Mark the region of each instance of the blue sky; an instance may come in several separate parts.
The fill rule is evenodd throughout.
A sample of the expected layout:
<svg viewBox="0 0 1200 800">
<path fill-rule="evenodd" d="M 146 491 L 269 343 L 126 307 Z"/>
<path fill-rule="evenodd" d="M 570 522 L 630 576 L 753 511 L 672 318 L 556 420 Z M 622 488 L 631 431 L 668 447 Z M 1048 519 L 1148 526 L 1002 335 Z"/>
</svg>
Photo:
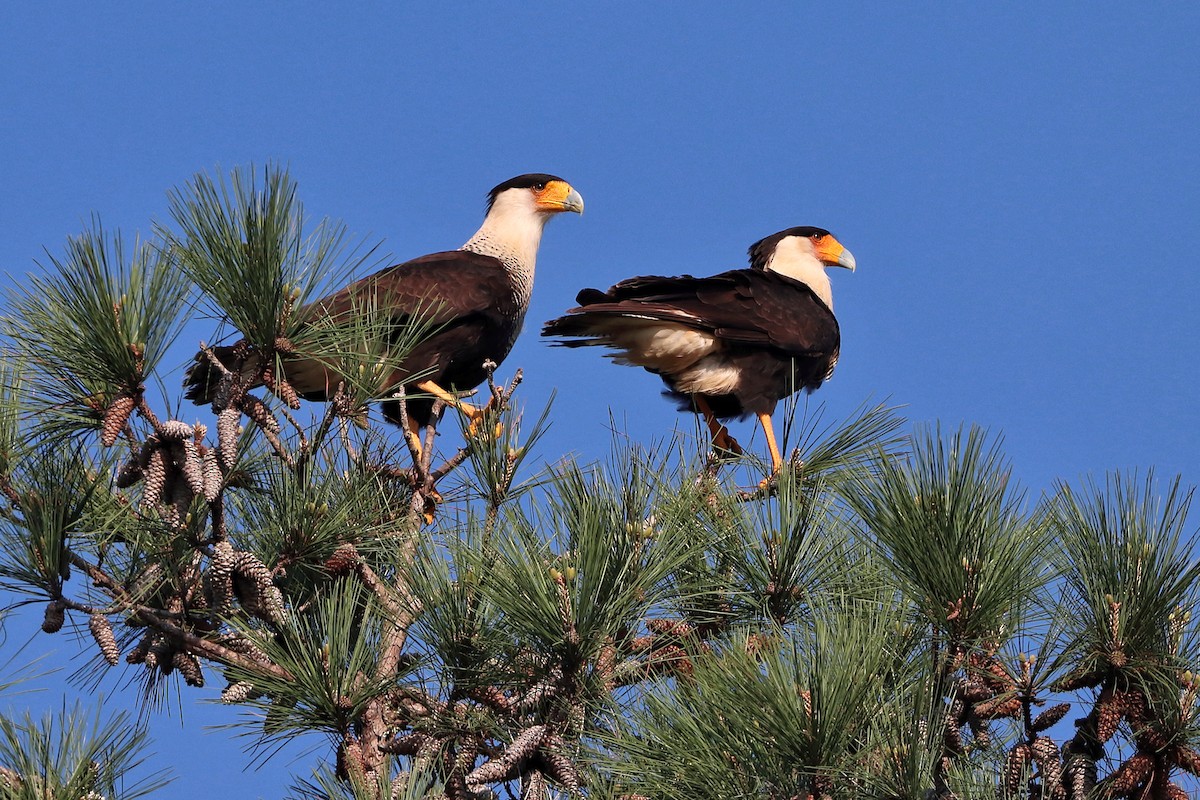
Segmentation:
<svg viewBox="0 0 1200 800">
<path fill-rule="evenodd" d="M 832 275 L 844 346 L 837 374 L 811 401 L 837 420 L 865 401 L 891 399 L 914 421 L 976 422 L 1003 436 L 1017 475 L 1035 496 L 1060 478 L 1146 467 L 1200 482 L 1199 314 L 1200 188 L 1200 10 L 1181 4 L 851 4 L 615 3 L 598 4 L 361 5 L 348 12 L 330 4 L 52 4 L 8 7 L 0 33 L 0 269 L 15 281 L 96 214 L 129 235 L 167 217 L 166 191 L 200 172 L 271 161 L 288 164 L 310 215 L 337 217 L 400 259 L 458 246 L 477 228 L 487 188 L 520 172 L 549 171 L 566 177 L 586 198 L 586 216 L 553 221 L 543 241 L 528 329 L 500 373 L 525 370 L 521 398 L 535 412 L 556 389 L 555 425 L 540 447 L 544 459 L 601 457 L 608 449 L 610 410 L 631 437 L 647 443 L 673 428 L 698 430 L 658 397 L 659 379 L 583 352 L 548 348 L 535 326 L 570 306 L 577 290 L 645 273 L 709 273 L 742 265 L 750 242 L 785 227 L 810 223 L 831 229 L 857 256 L 859 271 Z M 201 736 L 191 729 L 229 717 L 186 706 L 187 732 L 162 720 L 159 751 L 183 776 L 202 774 L 236 796 L 277 797 L 286 761 L 272 762 L 247 790 L 240 757 L 219 734 Z M 213 752 L 229 769 L 214 777 L 203 752 Z M 762 451 L 749 423 L 732 432 Z M 189 328 L 192 344 L 212 333 Z"/>
</svg>

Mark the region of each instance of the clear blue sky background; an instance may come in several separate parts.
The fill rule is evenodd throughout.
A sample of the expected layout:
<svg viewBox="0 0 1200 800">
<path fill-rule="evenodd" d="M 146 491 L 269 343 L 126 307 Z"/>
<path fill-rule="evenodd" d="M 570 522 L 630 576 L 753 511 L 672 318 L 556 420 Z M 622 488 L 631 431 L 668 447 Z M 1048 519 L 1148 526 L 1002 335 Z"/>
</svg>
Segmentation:
<svg viewBox="0 0 1200 800">
<path fill-rule="evenodd" d="M 131 234 L 166 216 L 165 192 L 199 171 L 276 161 L 289 165 L 311 215 L 338 217 L 400 259 L 459 246 L 480 222 L 485 190 L 518 172 L 549 171 L 566 177 L 586 198 L 586 216 L 554 220 L 544 237 L 529 327 L 501 373 L 524 367 L 523 400 L 536 411 L 557 388 L 556 423 L 540 450 L 547 461 L 571 450 L 590 460 L 607 452 L 610 408 L 633 438 L 648 442 L 674 426 L 696 429 L 658 397 L 659 380 L 584 352 L 548 348 L 534 324 L 562 312 L 582 286 L 605 286 L 636 273 L 710 273 L 741 265 L 750 242 L 784 227 L 810 223 L 831 229 L 857 255 L 859 272 L 832 275 L 844 350 L 836 376 L 813 400 L 839 419 L 870 398 L 904 404 L 912 421 L 975 422 L 1003 435 L 1017 474 L 1036 496 L 1056 479 L 1148 466 L 1198 482 L 1200 295 L 1200 10 L 1186 4 L 676 3 L 600 3 L 422 4 L 420 12 L 381 2 L 338 11 L 335 4 L 12 4 L 0 22 L 0 268 L 15 282 L 98 212 L 106 225 Z M 200 735 L 200 725 L 229 720 L 225 709 L 193 708 L 185 694 L 184 721 L 155 719 L 159 756 L 184 778 L 174 796 L 282 797 L 288 760 L 273 761 L 255 777 L 241 774 L 245 760 L 222 733 Z M 6 651 L 29 636 L 9 625 Z M 70 653 L 68 640 L 36 639 Z M 733 431 L 749 442 L 749 424 Z"/>
</svg>

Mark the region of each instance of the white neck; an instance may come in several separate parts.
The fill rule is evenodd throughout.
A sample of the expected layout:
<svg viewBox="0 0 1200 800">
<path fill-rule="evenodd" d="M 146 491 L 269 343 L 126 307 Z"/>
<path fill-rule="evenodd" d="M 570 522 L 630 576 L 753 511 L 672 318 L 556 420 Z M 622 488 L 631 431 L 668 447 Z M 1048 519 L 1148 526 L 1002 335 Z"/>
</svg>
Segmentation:
<svg viewBox="0 0 1200 800">
<path fill-rule="evenodd" d="M 544 227 L 551 214 L 536 210 L 531 193 L 525 190 L 508 190 L 498 195 L 480 228 L 460 249 L 498 258 L 513 277 L 523 304 L 527 304 L 531 293 L 538 249 Z"/>
<path fill-rule="evenodd" d="M 817 256 L 810 240 L 806 237 L 790 236 L 781 240 L 765 266 L 767 270 L 779 273 L 808 285 L 821 300 L 832 310 L 833 308 L 831 284 L 824 265 Z"/>
</svg>

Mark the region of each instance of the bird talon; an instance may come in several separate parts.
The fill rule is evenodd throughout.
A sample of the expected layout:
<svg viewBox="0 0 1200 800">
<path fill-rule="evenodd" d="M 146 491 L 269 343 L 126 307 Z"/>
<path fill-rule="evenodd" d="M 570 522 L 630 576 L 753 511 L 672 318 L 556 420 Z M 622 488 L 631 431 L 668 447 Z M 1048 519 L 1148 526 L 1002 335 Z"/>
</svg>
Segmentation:
<svg viewBox="0 0 1200 800">
<path fill-rule="evenodd" d="M 462 411 L 471 421 L 467 427 L 466 433 L 469 438 L 477 438 L 485 433 L 485 423 L 487 419 L 496 409 L 496 405 L 493 399 L 483 407 L 465 406 Z M 499 439 L 503 432 L 504 426 L 502 422 L 497 422 L 491 432 L 493 439 Z"/>
<path fill-rule="evenodd" d="M 738 442 L 723 429 L 718 435 L 714 436 L 712 443 L 713 450 L 718 459 L 734 459 L 744 455 L 744 451 Z"/>
</svg>

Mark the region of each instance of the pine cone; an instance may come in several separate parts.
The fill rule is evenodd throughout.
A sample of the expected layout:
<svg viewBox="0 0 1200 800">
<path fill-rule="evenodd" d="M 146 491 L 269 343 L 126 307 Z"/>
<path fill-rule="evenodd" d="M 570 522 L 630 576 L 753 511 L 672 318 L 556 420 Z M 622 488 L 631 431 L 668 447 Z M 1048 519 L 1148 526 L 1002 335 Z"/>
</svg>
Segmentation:
<svg viewBox="0 0 1200 800">
<path fill-rule="evenodd" d="M 212 596 L 212 607 L 218 614 L 227 614 L 230 609 L 233 595 L 232 575 L 237 561 L 237 556 L 229 540 L 223 540 L 213 545 L 213 555 L 210 561 L 207 577 Z"/>
<path fill-rule="evenodd" d="M 175 650 L 171 660 L 172 666 L 179 671 L 188 685 L 195 687 L 203 687 L 205 683 L 202 670 L 198 659 L 191 653 L 184 650 Z"/>
<path fill-rule="evenodd" d="M 506 781 L 515 776 L 518 770 L 519 762 L 509 762 L 505 757 L 489 759 L 466 775 L 465 780 L 467 787 L 473 791 L 477 791 L 482 787 L 488 784 Z"/>
<path fill-rule="evenodd" d="M 992 742 L 991 735 L 987 721 L 972 717 L 968 721 L 972 735 L 974 747 L 980 749 L 986 749 L 990 747 Z"/>
<path fill-rule="evenodd" d="M 1115 734 L 1124 713 L 1118 698 L 1110 689 L 1105 689 L 1101 693 L 1096 703 L 1095 710 L 1097 717 L 1097 735 L 1100 742 L 1107 742 Z"/>
<path fill-rule="evenodd" d="M 1127 796 L 1136 788 L 1146 783 L 1154 771 L 1154 760 L 1152 756 L 1139 752 L 1129 758 L 1113 773 L 1102 783 L 1110 796 Z"/>
<path fill-rule="evenodd" d="M 325 570 L 332 575 L 346 575 L 353 571 L 357 566 L 359 559 L 358 551 L 352 543 L 343 543 L 337 547 L 324 563 Z"/>
<path fill-rule="evenodd" d="M 163 519 L 173 527 L 181 528 L 187 524 L 191 505 L 195 497 L 187 481 L 183 479 L 178 470 L 171 470 L 163 499 L 165 504 L 160 507 L 160 513 Z"/>
<path fill-rule="evenodd" d="M 154 639 L 154 634 L 148 630 L 126 656 L 126 662 L 129 664 L 141 664 L 146 662 Z"/>
<path fill-rule="evenodd" d="M 217 499 L 223 486 L 224 477 L 219 464 L 217 452 L 207 448 L 202 456 L 203 484 L 203 495 L 206 502 L 211 503 Z"/>
<path fill-rule="evenodd" d="M 89 629 L 107 663 L 111 666 L 115 666 L 120 661 L 120 650 L 116 642 L 109 620 L 105 615 L 97 613 L 91 615 L 89 621 Z"/>
<path fill-rule="evenodd" d="M 218 436 L 217 455 L 221 465 L 226 470 L 232 469 L 237 460 L 237 454 L 241 413 L 235 408 L 227 408 L 219 413 L 217 426 Z"/>
<path fill-rule="evenodd" d="M 1139 728 L 1152 720 L 1145 695 L 1142 691 L 1135 689 L 1113 694 L 1117 699 L 1120 710 L 1129 721 L 1132 727 Z"/>
<path fill-rule="evenodd" d="M 252 615 L 277 625 L 283 625 L 285 621 L 283 600 L 281 592 L 273 583 L 271 572 L 253 553 L 243 552 L 237 555 L 233 569 L 233 585 L 234 591 L 245 610 Z"/>
<path fill-rule="evenodd" d="M 150 604 L 154 594 L 162 587 L 162 578 L 163 570 L 160 563 L 155 562 L 147 565 L 130 583 L 128 591 L 135 601 L 145 604 Z"/>
<path fill-rule="evenodd" d="M 1047 737 L 1037 737 L 1031 747 L 1032 756 L 1037 765 L 1042 777 L 1042 787 L 1045 792 L 1054 793 L 1062 784 L 1062 766 L 1059 748 L 1055 742 Z"/>
<path fill-rule="evenodd" d="M 128 488 L 136 484 L 143 477 L 143 469 L 139 458 L 139 454 L 131 454 L 131 456 L 118 470 L 115 480 L 115 486 L 118 488 Z"/>
<path fill-rule="evenodd" d="M 1166 800 L 1189 800 L 1189 796 L 1185 790 L 1174 782 L 1169 782 L 1166 787 L 1165 792 Z"/>
<path fill-rule="evenodd" d="M 205 495 L 205 473 L 203 461 L 200 456 L 194 442 L 191 438 L 186 438 L 181 441 L 171 442 L 170 447 L 171 456 L 178 470 L 182 475 L 193 495 Z"/>
<path fill-rule="evenodd" d="M 1014 686 L 1014 681 L 1002 664 L 995 656 L 990 656 L 977 653 L 972 653 L 968 658 L 968 662 L 972 669 L 972 674 L 976 676 L 995 692 L 1003 692 L 1011 690 Z"/>
<path fill-rule="evenodd" d="M 1022 742 L 1013 747 L 1006 758 L 1003 776 L 1005 797 L 1016 796 L 1020 791 L 1020 787 L 1027 777 L 1032 761 L 1032 750 L 1027 743 Z"/>
<path fill-rule="evenodd" d="M 524 761 L 538 749 L 547 734 L 547 725 L 534 725 L 521 732 L 511 743 L 504 753 L 505 760 Z"/>
<path fill-rule="evenodd" d="M 1041 732 L 1047 730 L 1062 719 L 1071 707 L 1071 703 L 1062 703 L 1050 707 L 1037 715 L 1032 722 L 1032 727 L 1035 732 Z"/>
<path fill-rule="evenodd" d="M 44 618 L 40 628 L 45 632 L 51 634 L 59 632 L 65 623 L 65 604 L 58 600 L 48 602 L 44 612 Z"/>
<path fill-rule="evenodd" d="M 957 691 L 957 697 L 968 703 L 974 703 L 994 697 L 994 692 L 984 683 L 975 679 L 965 678 L 958 681 L 956 685 Z"/>
<path fill-rule="evenodd" d="M 356 740 L 344 740 L 338 748 L 335 772 L 336 776 L 343 780 L 355 778 L 361 782 L 364 776 L 363 763 L 363 756 L 361 746 Z"/>
<path fill-rule="evenodd" d="M 101 426 L 101 444 L 107 448 L 113 446 L 125 427 L 137 404 L 136 400 L 132 395 L 121 393 L 111 402 L 106 411 Z"/>
<path fill-rule="evenodd" d="M 155 442 L 154 446 L 147 442 L 149 448 L 146 467 L 144 469 L 144 479 L 141 506 L 143 513 L 157 509 L 162 499 L 164 490 L 167 484 L 168 470 L 167 460 L 162 448 L 155 440 L 150 440 Z"/>
<path fill-rule="evenodd" d="M 161 423 L 157 429 L 157 433 L 160 439 L 165 442 L 172 441 L 180 441 L 184 439 L 194 439 L 194 430 L 192 426 L 179 420 L 168 420 Z"/>
<path fill-rule="evenodd" d="M 991 699 L 975 704 L 974 709 L 975 715 L 984 720 L 998 719 L 1006 717 L 1018 717 L 1021 712 L 1021 701 L 1019 696 L 1015 694 L 1005 695 L 1001 694 Z"/>
<path fill-rule="evenodd" d="M 544 775 L 539 770 L 534 770 L 523 776 L 522 784 L 522 791 L 521 800 L 548 800 L 549 796 L 548 787 Z"/>
<path fill-rule="evenodd" d="M 577 793 L 581 787 L 581 778 L 573 762 L 565 753 L 566 747 L 564 741 L 558 735 L 550 735 L 539 751 L 540 759 L 545 766 L 548 777 L 572 793 Z"/>
<path fill-rule="evenodd" d="M 254 692 L 254 686 L 251 682 L 245 681 L 238 681 L 229 684 L 221 691 L 221 702 L 228 704 L 234 704 L 243 702 L 249 699 Z"/>
<path fill-rule="evenodd" d="M 263 402 L 256 396 L 248 394 L 241 399 L 240 404 L 243 412 L 262 429 L 271 433 L 279 433 L 281 429 L 278 422 Z"/>
<path fill-rule="evenodd" d="M 1093 688 L 1099 685 L 1107 675 L 1106 671 L 1101 670 L 1085 669 L 1080 667 L 1064 676 L 1052 685 L 1052 689 L 1059 692 L 1074 691 L 1086 688 Z"/>
<path fill-rule="evenodd" d="M 960 728 L 954 726 L 948 722 L 943 733 L 943 747 L 945 751 L 957 755 L 961 755 L 965 750 Z"/>
<path fill-rule="evenodd" d="M 1172 749 L 1169 760 L 1179 767 L 1196 776 L 1200 776 L 1200 753 L 1190 747 L 1182 745 L 1178 745 Z"/>
<path fill-rule="evenodd" d="M 659 666 L 665 671 L 680 677 L 689 677 L 693 674 L 694 666 L 686 651 L 677 645 L 669 645 L 656 649 L 653 653 L 650 660 L 650 665 Z"/>
<path fill-rule="evenodd" d="M 1082 755 L 1072 754 L 1066 758 L 1064 767 L 1065 781 L 1069 789 L 1069 796 L 1073 798 L 1088 798 L 1097 783 L 1097 767 L 1095 761 Z"/>
<path fill-rule="evenodd" d="M 274 367 L 274 363 L 268 363 L 264 369 L 263 376 L 263 384 L 292 409 L 300 409 L 300 400 L 296 391 L 284 376 L 276 376 Z"/>
</svg>

